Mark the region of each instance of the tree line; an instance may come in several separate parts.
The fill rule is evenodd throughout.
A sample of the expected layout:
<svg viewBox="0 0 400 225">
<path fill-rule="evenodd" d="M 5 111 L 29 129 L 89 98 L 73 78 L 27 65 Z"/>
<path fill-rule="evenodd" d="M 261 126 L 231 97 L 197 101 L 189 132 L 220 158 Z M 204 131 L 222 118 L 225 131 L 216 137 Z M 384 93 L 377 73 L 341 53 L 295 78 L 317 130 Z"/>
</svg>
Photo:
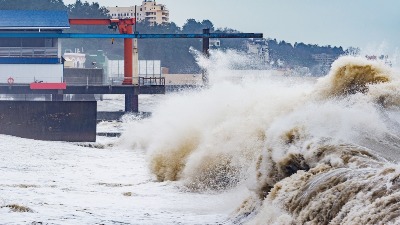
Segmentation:
<svg viewBox="0 0 400 225">
<path fill-rule="evenodd" d="M 162 66 L 170 68 L 170 73 L 198 73 L 200 70 L 190 49 L 201 51 L 202 45 L 200 39 L 176 39 L 138 39 L 139 59 L 144 60 L 161 60 Z M 319 64 L 313 57 L 313 55 L 323 53 L 338 57 L 346 52 L 342 47 L 321 46 L 301 43 L 292 44 L 274 39 L 267 39 L 270 58 L 270 62 L 275 62 L 279 60 L 292 67 L 302 67 L 313 68 Z M 90 3 L 86 1 L 77 0 L 74 4 L 65 5 L 63 0 L 0 0 L 0 10 L 66 10 L 70 18 L 108 18 L 108 11 L 104 6 L 100 6 L 97 2 Z M 162 33 L 175 34 L 202 33 L 203 28 L 210 28 L 211 32 L 240 32 L 230 28 L 222 28 L 216 29 L 210 20 L 197 21 L 189 18 L 181 28 L 173 22 L 151 26 L 148 22 L 144 21 L 136 24 L 136 32 L 144 34 L 164 34 Z M 66 39 L 62 41 L 63 50 L 76 48 L 83 49 L 85 53 L 96 52 L 101 49 L 107 55 L 115 58 L 122 57 L 123 53 L 123 39 L 108 40 L 108 39 Z M 82 33 L 113 33 L 119 32 L 108 29 L 106 26 L 71 26 L 71 29 L 65 32 Z M 221 39 L 221 49 L 234 49 L 240 51 L 246 51 L 246 39 Z"/>
</svg>

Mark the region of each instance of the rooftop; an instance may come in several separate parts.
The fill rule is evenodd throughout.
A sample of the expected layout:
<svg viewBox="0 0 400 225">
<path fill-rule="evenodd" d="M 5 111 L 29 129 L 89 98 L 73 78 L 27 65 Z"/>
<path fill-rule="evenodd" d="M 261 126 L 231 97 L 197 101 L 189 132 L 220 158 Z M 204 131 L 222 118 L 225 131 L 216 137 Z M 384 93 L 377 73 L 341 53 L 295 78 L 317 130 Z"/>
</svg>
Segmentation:
<svg viewBox="0 0 400 225">
<path fill-rule="evenodd" d="M 15 30 L 22 29 L 46 29 L 57 30 L 61 29 L 70 28 L 70 26 L 67 11 L 44 11 L 22 10 L 0 10 L 0 29 L 6 30 L 7 29 Z"/>
</svg>

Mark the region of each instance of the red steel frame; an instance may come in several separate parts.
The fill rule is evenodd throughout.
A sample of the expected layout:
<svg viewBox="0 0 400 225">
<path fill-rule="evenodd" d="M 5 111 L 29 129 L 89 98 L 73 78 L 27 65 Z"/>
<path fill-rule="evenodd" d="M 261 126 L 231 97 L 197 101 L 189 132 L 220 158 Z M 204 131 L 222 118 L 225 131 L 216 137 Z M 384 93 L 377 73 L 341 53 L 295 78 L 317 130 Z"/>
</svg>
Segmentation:
<svg viewBox="0 0 400 225">
<path fill-rule="evenodd" d="M 133 26 L 136 22 L 134 17 L 130 19 L 69 19 L 70 25 L 117 25 L 119 30 L 120 34 L 133 34 Z M 133 40 L 130 38 L 125 38 L 124 41 L 124 79 L 122 84 L 127 85 L 131 85 L 133 81 Z"/>
</svg>

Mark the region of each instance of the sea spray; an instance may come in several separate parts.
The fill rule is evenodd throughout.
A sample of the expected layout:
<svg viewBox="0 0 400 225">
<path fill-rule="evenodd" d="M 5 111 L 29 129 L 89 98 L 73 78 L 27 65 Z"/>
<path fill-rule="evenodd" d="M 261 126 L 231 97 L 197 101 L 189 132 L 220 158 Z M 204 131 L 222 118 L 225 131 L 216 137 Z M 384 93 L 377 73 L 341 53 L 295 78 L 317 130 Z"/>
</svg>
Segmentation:
<svg viewBox="0 0 400 225">
<path fill-rule="evenodd" d="M 279 219 L 277 218 L 265 218 L 266 210 L 276 207 L 290 215 L 290 222 L 297 224 L 329 224 L 375 224 L 383 221 L 384 224 L 398 221 L 398 210 L 399 166 L 386 161 L 378 156 L 371 154 L 370 150 L 356 146 L 318 143 L 311 146 L 303 156 L 296 159 L 303 159 L 303 164 L 309 165 L 310 169 L 301 168 L 297 171 L 274 184 L 262 201 L 263 206 L 259 210 L 258 215 L 248 224 L 265 224 L 265 221 Z M 281 167 L 295 168 L 292 160 L 282 160 L 277 163 Z"/>
<path fill-rule="evenodd" d="M 329 98 L 330 97 L 341 96 L 360 92 L 364 93 L 368 91 L 368 85 L 391 81 L 391 73 L 388 67 L 381 62 L 375 61 L 370 61 L 360 57 L 344 56 L 335 61 L 332 65 L 332 68 L 328 76 L 321 78 L 317 86 L 318 94 L 323 97 Z"/>
<path fill-rule="evenodd" d="M 281 85 L 281 87 L 258 83 L 246 86 L 230 83 L 225 83 L 213 86 L 209 89 L 187 94 L 174 95 L 162 102 L 154 112 L 152 118 L 138 122 L 125 132 L 121 139 L 128 141 L 133 140 L 132 145 L 144 148 L 149 154 L 150 168 L 160 181 L 167 180 L 186 180 L 188 185 L 194 188 L 210 188 L 217 189 L 234 184 L 239 181 L 255 158 L 262 149 L 265 141 L 265 127 L 279 114 L 286 111 L 290 111 L 292 107 L 300 103 L 297 96 L 301 95 L 304 91 L 297 87 Z M 281 88 L 286 88 L 288 92 L 284 95 L 280 94 Z M 224 182 L 214 183 L 217 179 Z M 219 173 L 224 170 L 229 173 Z M 220 176 L 227 176 L 226 180 Z M 270 105 L 274 105 L 271 111 Z"/>
<path fill-rule="evenodd" d="M 238 210 L 238 218 L 251 224 L 397 224 L 399 220 L 399 167 L 397 163 L 400 159 L 398 128 L 392 127 L 399 121 L 389 121 L 397 118 L 387 118 L 387 104 L 382 104 L 382 98 L 397 96 L 399 88 L 396 76 L 387 68 L 381 64 L 358 58 L 344 57 L 335 62 L 329 75 L 316 84 L 316 95 L 302 106 L 274 121 L 268 129 L 266 144 L 257 164 L 257 176 L 258 182 L 252 202 L 244 201 L 244 205 L 253 205 L 251 213 Z M 392 92 L 388 91 L 380 92 L 377 87 L 391 87 Z M 271 215 L 270 211 L 283 212 L 278 214 Z M 390 110 L 397 106 L 393 103 Z M 246 213 L 253 216 L 243 217 Z"/>
<path fill-rule="evenodd" d="M 338 224 L 399 223 L 399 185 L 400 170 L 397 164 L 400 158 L 400 139 L 398 135 L 400 118 L 398 114 L 399 80 L 392 70 L 379 63 L 360 58 L 344 57 L 334 63 L 330 74 L 317 82 L 289 77 L 277 77 L 268 72 L 257 71 L 258 76 L 247 79 L 255 71 L 231 71 L 234 67 L 218 60 L 214 62 L 204 61 L 213 66 L 209 75 L 213 77 L 210 88 L 187 93 L 171 94 L 155 109 L 151 118 L 132 123 L 121 138 L 121 142 L 148 152 L 149 168 L 159 181 L 178 180 L 191 190 L 225 190 L 245 181 L 251 193 L 233 213 L 230 222 L 234 224 Z M 221 57 L 229 58 L 236 55 L 219 53 Z"/>
<path fill-rule="evenodd" d="M 210 88 L 185 93 L 171 94 L 154 110 L 151 118 L 132 123 L 121 138 L 121 142 L 128 143 L 135 148 L 140 148 L 148 152 L 149 160 L 149 167 L 159 181 L 172 180 L 182 180 L 191 190 L 219 190 L 233 187 L 238 183 L 245 180 L 249 177 L 248 171 L 254 164 L 265 143 L 265 129 L 278 116 L 289 112 L 296 106 L 302 104 L 309 91 L 310 83 L 302 81 L 293 84 L 291 79 L 282 80 L 272 75 L 270 71 L 258 72 L 256 77 L 246 78 L 247 74 L 254 75 L 254 71 L 240 71 L 242 83 L 230 76 L 239 65 L 225 64 L 218 60 L 214 64 L 224 69 L 218 72 L 215 67 L 209 75 L 213 77 Z M 225 58 L 231 58 L 240 57 L 231 52 L 223 53 Z M 239 74 L 237 70 L 234 74 Z"/>
</svg>

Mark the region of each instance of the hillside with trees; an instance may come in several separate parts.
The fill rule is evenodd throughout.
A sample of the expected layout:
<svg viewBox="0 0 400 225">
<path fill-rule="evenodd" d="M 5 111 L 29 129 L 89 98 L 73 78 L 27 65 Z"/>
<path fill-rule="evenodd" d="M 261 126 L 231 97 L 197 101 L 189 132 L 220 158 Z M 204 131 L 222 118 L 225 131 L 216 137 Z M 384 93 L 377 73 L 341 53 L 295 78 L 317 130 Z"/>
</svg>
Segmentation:
<svg viewBox="0 0 400 225">
<path fill-rule="evenodd" d="M 190 51 L 191 48 L 201 51 L 202 44 L 200 39 L 138 39 L 139 55 L 139 59 L 144 60 L 161 60 L 163 67 L 168 67 L 171 73 L 197 73 L 201 70 L 196 63 L 194 57 Z M 306 67 L 310 69 L 318 67 L 318 63 L 312 55 L 325 53 L 334 57 L 338 57 L 346 52 L 340 47 L 322 46 L 300 43 L 293 44 L 273 39 L 267 39 L 271 65 L 268 66 L 276 67 L 277 63 L 272 62 L 283 61 L 287 67 Z M 62 0 L 0 0 L 0 10 L 67 10 L 70 18 L 108 18 L 107 9 L 95 2 L 89 3 L 86 1 L 77 0 L 74 4 L 65 5 Z M 136 31 L 143 34 L 163 34 L 167 33 L 176 34 L 201 33 L 204 28 L 210 28 L 211 32 L 240 32 L 230 28 L 224 28 L 216 29 L 211 21 L 207 20 L 199 21 L 192 19 L 188 19 L 182 27 L 177 26 L 174 22 L 158 25 L 151 26 L 148 22 L 142 22 L 137 24 Z M 123 39 L 115 39 L 114 41 L 107 39 L 65 39 L 63 42 L 63 50 L 79 48 L 87 53 L 94 52 L 101 49 L 107 56 L 122 57 L 123 53 Z M 117 33 L 118 31 L 111 30 L 104 26 L 71 26 L 72 28 L 64 32 L 79 33 Z M 221 50 L 234 49 L 240 51 L 247 51 L 246 39 L 221 39 Z"/>
<path fill-rule="evenodd" d="M 335 59 L 342 55 L 346 53 L 342 47 L 321 46 L 301 43 L 297 43 L 297 42 L 293 45 L 284 41 L 279 42 L 275 39 L 268 40 L 268 45 L 270 57 L 271 62 L 275 62 L 279 60 L 283 61 L 286 65 L 286 67 L 293 68 L 308 68 L 311 74 L 326 74 L 327 70 L 329 70 L 330 65 L 321 65 L 314 57 L 319 54 L 325 54 Z M 273 66 L 277 66 L 275 63 Z"/>
</svg>

